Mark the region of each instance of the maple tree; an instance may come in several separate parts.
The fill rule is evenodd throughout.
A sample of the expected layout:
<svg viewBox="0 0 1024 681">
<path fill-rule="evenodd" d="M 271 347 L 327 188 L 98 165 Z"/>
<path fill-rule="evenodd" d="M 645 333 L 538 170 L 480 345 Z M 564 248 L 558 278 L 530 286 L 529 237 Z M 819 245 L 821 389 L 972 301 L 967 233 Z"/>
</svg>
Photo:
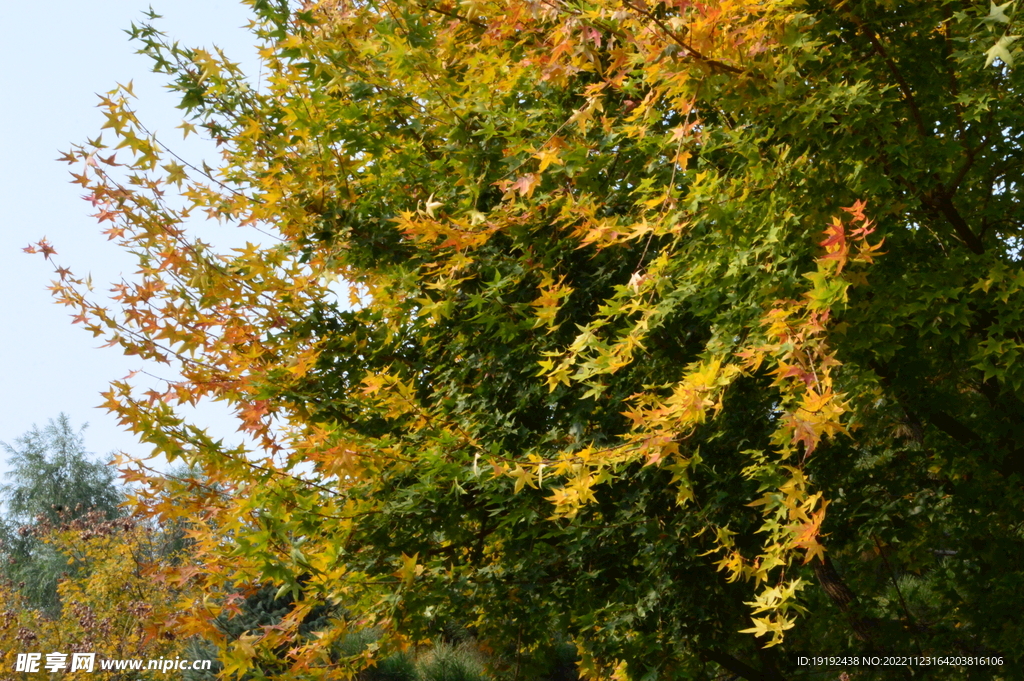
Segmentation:
<svg viewBox="0 0 1024 681">
<path fill-rule="evenodd" d="M 108 237 L 138 256 L 139 271 L 104 300 L 64 267 L 53 290 L 84 327 L 128 353 L 174 366 L 180 375 L 160 391 L 115 381 L 105 404 L 159 454 L 200 466 L 212 485 L 175 502 L 143 489 L 138 502 L 164 519 L 191 516 L 208 523 L 194 535 L 206 590 L 226 594 L 233 584 L 270 581 L 294 603 L 280 623 L 233 645 L 223 658 L 226 673 L 245 674 L 269 651 L 285 649 L 294 678 L 316 678 L 368 665 L 373 649 L 346 658 L 330 651 L 351 632 L 377 626 L 383 653 L 426 640 L 445 619 L 462 618 L 495 650 L 534 652 L 560 632 L 576 643 L 584 676 L 707 678 L 717 667 L 744 678 L 787 679 L 792 663 L 780 650 L 998 653 L 1019 664 L 1024 651 L 1011 623 L 1024 592 L 1021 482 L 1024 429 L 1020 187 L 1023 128 L 1015 3 L 723 2 L 329 1 L 302 4 L 251 0 L 264 70 L 256 83 L 218 51 L 182 48 L 145 22 L 131 33 L 181 98 L 184 135 L 205 133 L 222 149 L 215 165 L 182 159 L 134 115 L 130 85 L 100 98 L 110 133 L 66 154 Z M 186 421 L 173 407 L 213 399 L 231 405 L 250 444 L 228 445 Z M 198 216 L 262 232 L 259 242 L 220 252 L 191 233 L 189 219 Z M 327 603 L 344 603 L 349 612 L 311 641 L 298 632 L 306 615 Z M 193 634 L 207 627 L 217 608 L 175 623 Z M 991 670 L 948 668 L 949 677 L 990 678 Z M 149 481 L 145 462 L 136 461 L 135 480 Z M 55 245 L 29 246 L 56 260 Z"/>
</svg>

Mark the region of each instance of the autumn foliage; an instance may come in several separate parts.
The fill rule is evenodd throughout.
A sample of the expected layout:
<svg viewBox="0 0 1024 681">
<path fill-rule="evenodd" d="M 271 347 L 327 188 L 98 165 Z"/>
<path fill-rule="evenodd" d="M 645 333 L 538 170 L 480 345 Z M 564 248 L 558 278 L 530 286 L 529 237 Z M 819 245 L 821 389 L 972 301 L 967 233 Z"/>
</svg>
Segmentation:
<svg viewBox="0 0 1024 681">
<path fill-rule="evenodd" d="M 63 653 L 66 666 L 60 673 L 69 679 L 86 679 L 101 675 L 111 679 L 159 678 L 160 672 L 101 672 L 101 660 L 173 658 L 181 653 L 182 640 L 158 630 L 158 623 L 179 610 L 179 598 L 189 603 L 195 597 L 186 586 L 169 584 L 160 576 L 158 551 L 159 533 L 151 527 L 126 518 L 107 519 L 102 512 L 92 511 L 67 522 L 37 524 L 32 531 L 66 561 L 66 569 L 58 588 L 60 606 L 56 615 L 31 606 L 12 583 L 0 583 L 4 610 L 0 617 L 0 659 L 6 674 L 15 670 L 17 655 L 28 653 Z M 71 671 L 71 656 L 77 653 L 95 654 L 93 669 Z M 3 678 L 19 678 L 20 673 Z"/>
<path fill-rule="evenodd" d="M 102 96 L 106 135 L 65 155 L 109 239 L 138 256 L 139 271 L 104 298 L 63 268 L 53 292 L 85 328 L 131 355 L 172 366 L 178 377 L 158 389 L 139 390 L 130 378 L 113 383 L 105 404 L 157 454 L 201 467 L 210 485 L 173 498 L 143 489 L 137 502 L 155 517 L 202 519 L 194 538 L 204 590 L 224 594 L 240 583 L 271 583 L 295 602 L 287 618 L 225 651 L 227 672 L 244 674 L 265 655 L 285 655 L 293 678 L 335 677 L 367 665 L 378 644 L 384 652 L 427 641 L 448 618 L 464 620 L 504 661 L 549 644 L 554 631 L 576 642 L 583 675 L 700 679 L 718 667 L 747 678 L 784 678 L 791 666 L 782 649 L 1024 655 L 1010 622 L 1024 591 L 1022 580 L 1022 341 L 1020 74 L 1013 67 L 1015 14 L 970 3 L 618 2 L 319 2 L 301 6 L 252 1 L 264 73 L 255 81 L 219 52 L 181 48 L 146 22 L 131 33 L 181 98 L 184 134 L 208 135 L 221 150 L 217 161 L 183 160 L 135 116 L 130 86 Z M 213 439 L 174 410 L 208 400 L 229 404 L 246 439 L 234 445 Z M 250 243 L 221 251 L 192 234 L 197 217 L 248 231 Z M 304 617 L 328 602 L 346 610 L 314 638 L 298 635 Z M 371 627 L 388 634 L 363 652 L 339 654 L 345 637 Z M 200 634 L 217 612 L 197 609 L 174 626 Z M 144 462 L 124 461 L 140 484 L 153 480 Z M 512 661 L 495 673 L 523 674 Z"/>
</svg>

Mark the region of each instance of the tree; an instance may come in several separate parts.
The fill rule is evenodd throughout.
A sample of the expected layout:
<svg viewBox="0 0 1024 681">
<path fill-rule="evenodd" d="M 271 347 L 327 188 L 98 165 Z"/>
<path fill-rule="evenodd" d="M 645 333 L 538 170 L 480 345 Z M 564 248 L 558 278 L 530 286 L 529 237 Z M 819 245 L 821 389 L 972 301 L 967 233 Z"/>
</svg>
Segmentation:
<svg viewBox="0 0 1024 681">
<path fill-rule="evenodd" d="M 15 446 L 0 442 L 7 455 L 11 470 L 7 475 L 13 482 L 0 486 L 0 494 L 5 502 L 7 518 L 13 522 L 32 522 L 41 516 L 53 523 L 70 511 L 73 516 L 96 510 L 111 518 L 119 514 L 119 506 L 123 496 L 114 481 L 114 470 L 108 466 L 92 461 L 84 443 L 85 424 L 76 432 L 72 427 L 68 415 L 61 413 L 56 420 L 50 419 L 45 428 L 35 427 L 15 440 Z"/>
<path fill-rule="evenodd" d="M 290 618 L 236 651 L 228 671 L 246 672 L 259 652 L 290 642 L 295 677 L 331 673 L 323 654 L 355 625 L 391 631 L 383 650 L 431 637 L 439 623 L 458 613 L 494 648 L 526 653 L 549 642 L 552 625 L 578 643 L 583 672 L 633 678 L 707 678 L 721 668 L 741 678 L 781 679 L 798 670 L 779 649 L 1003 656 L 1005 679 L 1024 654 L 1012 617 L 1022 604 L 1022 403 L 1021 120 L 1016 7 L 969 3 L 605 2 L 323 2 L 298 8 L 253 1 L 266 79 L 253 85 L 221 53 L 178 47 L 147 22 L 131 32 L 181 97 L 186 136 L 202 127 L 223 151 L 218 168 L 177 158 L 134 116 L 129 87 L 101 98 L 119 157 L 100 138 L 68 153 L 108 235 L 139 256 L 139 277 L 116 287 L 113 307 L 89 297 L 84 281 L 59 267 L 54 292 L 84 326 L 135 356 L 180 365 L 180 379 L 147 394 L 115 381 L 106 405 L 159 452 L 199 463 L 224 492 L 197 500 L 191 512 L 215 519 L 223 533 L 197 536 L 210 590 L 257 575 L 296 597 Z M 216 442 L 172 410 L 208 398 L 229 402 L 256 448 Z M 269 241 L 221 253 L 190 234 L 186 219 L 198 210 L 219 221 L 266 231 Z M 343 601 L 364 615 L 309 642 L 297 638 L 303 616 L 321 603 Z M 947 678 L 991 678 L 991 667 L 941 667 Z M 152 512 L 183 513 L 155 501 Z M 51 244 L 28 247 L 53 258 Z"/>
<path fill-rule="evenodd" d="M 45 428 L 35 427 L 15 440 L 15 446 L 0 442 L 8 457 L 10 483 L 0 486 L 0 497 L 5 505 L 4 517 L 0 519 L 0 571 L 4 578 L 16 584 L 31 606 L 52 613 L 59 609 L 57 583 L 61 574 L 67 570 L 66 561 L 38 538 L 38 526 L 65 522 L 88 513 L 96 513 L 109 520 L 120 515 L 119 505 L 123 500 L 123 493 L 114 481 L 114 470 L 108 466 L 91 460 L 84 443 L 84 424 L 77 432 L 72 428 L 69 417 L 62 413 L 55 420 L 51 419 Z"/>
<path fill-rule="evenodd" d="M 109 519 L 97 510 L 55 523 L 43 521 L 36 531 L 41 540 L 63 563 L 67 571 L 58 584 L 60 609 L 43 612 L 16 590 L 0 583 L 5 609 L 0 621 L 0 658 L 5 670 L 15 671 L 18 654 L 42 653 L 40 672 L 50 653 L 63 653 L 61 674 L 72 679 L 94 678 L 98 674 L 113 680 L 166 678 L 167 669 L 147 669 L 149 660 L 184 658 L 190 664 L 202 656 L 186 656 L 185 640 L 157 633 L 155 621 L 176 615 L 182 600 L 190 604 L 195 595 L 189 583 L 174 584 L 162 579 L 155 569 L 159 560 L 160 529 L 149 523 L 139 523 L 124 517 Z M 72 667 L 73 653 L 93 653 L 92 669 Z M 104 662 L 141 660 L 141 670 L 104 666 Z"/>
</svg>

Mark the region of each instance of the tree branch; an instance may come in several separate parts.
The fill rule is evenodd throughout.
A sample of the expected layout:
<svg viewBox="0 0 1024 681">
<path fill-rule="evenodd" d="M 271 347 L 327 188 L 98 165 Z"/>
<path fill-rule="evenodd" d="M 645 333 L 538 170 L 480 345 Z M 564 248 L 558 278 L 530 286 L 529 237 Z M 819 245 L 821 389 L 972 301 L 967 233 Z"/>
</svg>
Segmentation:
<svg viewBox="0 0 1024 681">
<path fill-rule="evenodd" d="M 931 137 L 924 123 L 921 113 L 909 84 L 883 46 L 876 33 L 865 24 L 859 17 L 851 13 L 848 15 L 858 28 L 868 39 L 877 55 L 881 58 L 896 81 L 907 105 L 919 134 L 923 137 Z"/>
<path fill-rule="evenodd" d="M 953 227 L 955 232 L 969 249 L 974 253 L 980 255 L 985 252 L 985 248 L 980 238 L 973 231 L 954 205 L 950 196 L 947 192 L 940 188 L 933 195 L 923 197 L 925 205 L 944 217 Z"/>
<path fill-rule="evenodd" d="M 784 681 L 783 677 L 775 673 L 759 671 L 736 658 L 722 651 L 714 649 L 702 649 L 699 654 L 703 660 L 713 662 L 735 675 L 750 681 Z"/>
<path fill-rule="evenodd" d="M 657 25 L 662 31 L 666 35 L 686 51 L 689 55 L 706 64 L 712 68 L 735 74 L 742 74 L 743 70 L 720 61 L 707 57 L 690 45 L 684 41 L 669 27 L 655 15 L 649 11 L 631 4 L 628 0 L 623 0 L 623 5 L 637 13 L 645 17 Z"/>
<path fill-rule="evenodd" d="M 870 622 L 858 615 L 857 610 L 859 606 L 858 599 L 836 570 L 830 558 L 826 555 L 821 558 L 812 562 L 812 568 L 820 585 L 832 601 L 847 617 L 856 637 L 874 650 L 878 649 L 873 639 Z"/>
<path fill-rule="evenodd" d="M 487 25 L 479 21 L 463 15 L 437 7 L 425 4 L 419 4 L 418 7 L 423 10 L 440 14 L 475 26 L 479 28 L 486 29 Z"/>
</svg>

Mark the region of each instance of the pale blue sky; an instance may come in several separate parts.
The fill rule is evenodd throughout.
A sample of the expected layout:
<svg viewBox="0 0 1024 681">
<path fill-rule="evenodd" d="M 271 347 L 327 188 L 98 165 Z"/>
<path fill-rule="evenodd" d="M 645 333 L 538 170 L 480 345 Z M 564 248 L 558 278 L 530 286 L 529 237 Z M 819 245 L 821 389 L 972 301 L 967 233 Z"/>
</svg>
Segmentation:
<svg viewBox="0 0 1024 681">
<path fill-rule="evenodd" d="M 63 410 L 75 424 L 90 422 L 86 440 L 90 449 L 101 454 L 117 448 L 136 454 L 145 451 L 105 412 L 96 408 L 109 381 L 141 367 L 137 359 L 122 357 L 116 348 L 98 349 L 99 342 L 78 326 L 72 326 L 67 310 L 56 305 L 46 289 L 53 272 L 41 257 L 23 254 L 21 248 L 45 236 L 57 250 L 59 262 L 79 275 L 91 272 L 98 285 L 130 274 L 134 264 L 102 236 L 79 186 L 69 184 L 68 165 L 53 160 L 73 144 L 95 136 L 104 120 L 96 106 L 96 94 L 133 79 L 141 116 L 147 127 L 168 140 L 180 140 L 180 114 L 161 77 L 150 73 L 148 59 L 137 54 L 123 31 L 150 6 L 165 18 L 157 25 L 188 47 L 217 45 L 252 72 L 257 69 L 252 37 L 245 29 L 250 10 L 234 0 L 57 0 L 44 4 L 4 2 L 3 22 L 7 29 L 0 45 L 0 88 L 6 103 L 0 110 L 2 165 L 0 169 L 0 430 L 0 440 L 11 442 L 34 423 L 42 425 Z M 211 412 L 208 419 L 220 437 L 232 431 L 226 419 Z M 208 152 L 200 147 L 183 147 L 191 160 Z"/>
</svg>

